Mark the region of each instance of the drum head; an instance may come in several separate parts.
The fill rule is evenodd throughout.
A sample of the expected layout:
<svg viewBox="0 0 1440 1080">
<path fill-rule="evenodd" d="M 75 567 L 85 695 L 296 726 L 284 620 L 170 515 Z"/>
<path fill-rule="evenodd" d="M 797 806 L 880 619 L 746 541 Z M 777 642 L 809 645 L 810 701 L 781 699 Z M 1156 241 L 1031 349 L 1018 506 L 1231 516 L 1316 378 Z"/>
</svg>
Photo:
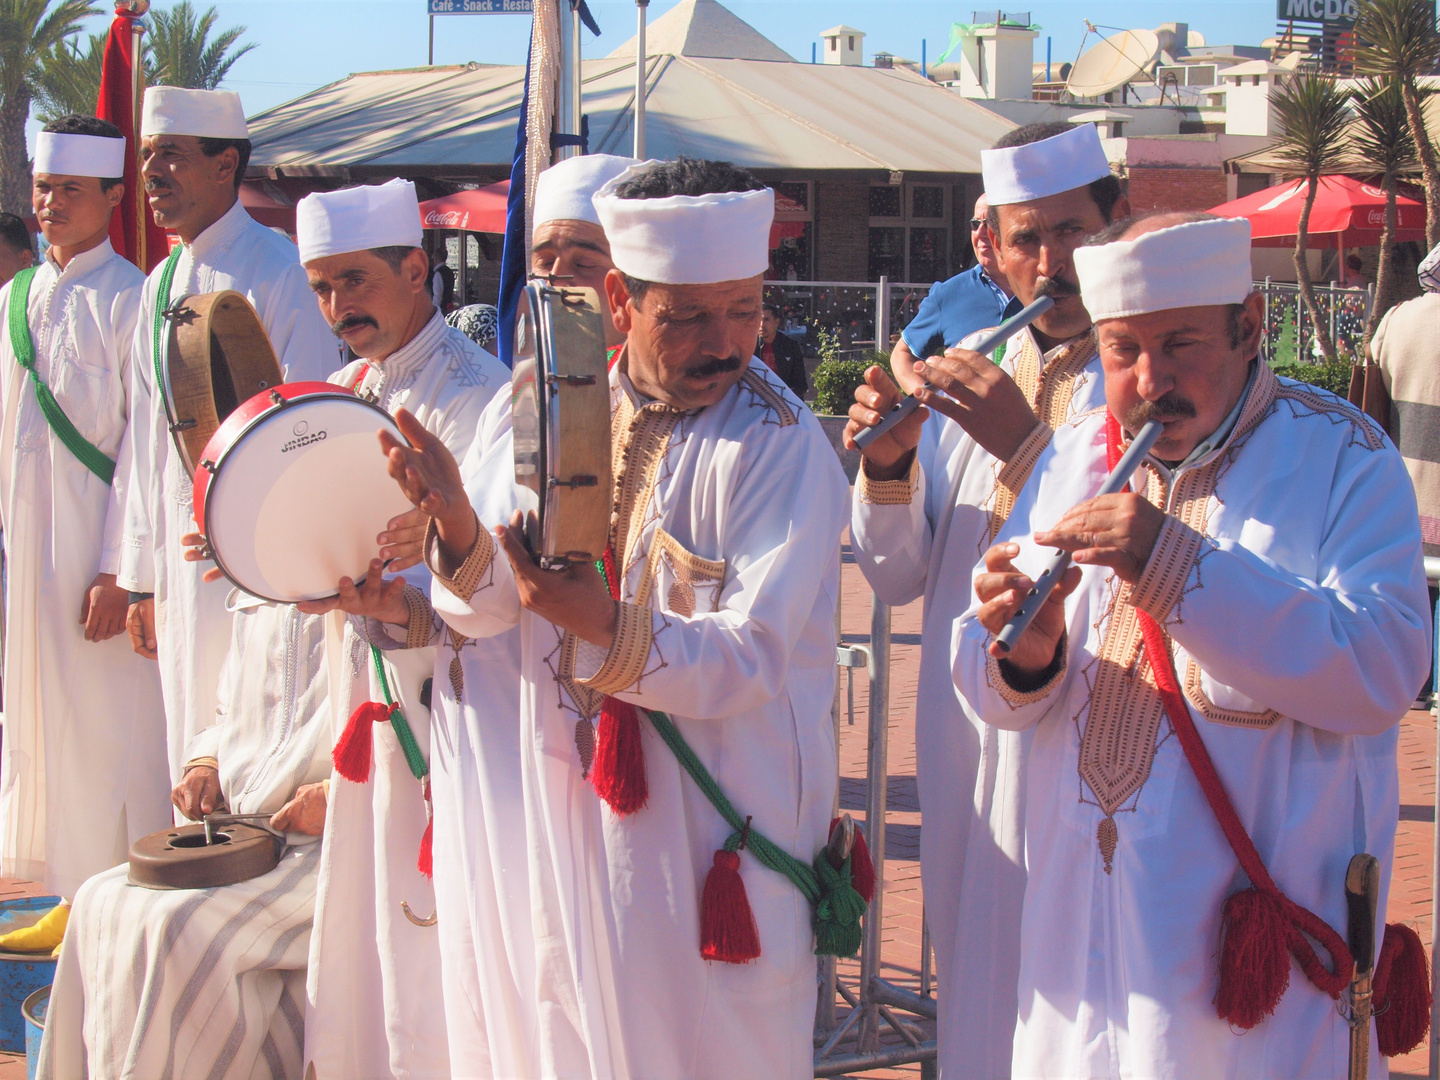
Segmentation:
<svg viewBox="0 0 1440 1080">
<path fill-rule="evenodd" d="M 175 306 L 166 353 L 164 398 L 172 435 L 188 474 L 192 473 L 215 430 L 240 404 L 283 381 L 281 370 L 259 317 L 244 295 L 232 290 L 186 296 Z"/>
<path fill-rule="evenodd" d="M 159 831 L 140 838 L 130 848 L 129 879 L 132 884 L 154 889 L 203 889 L 235 884 L 267 873 L 277 865 L 283 850 L 283 841 L 265 830 L 242 822 L 212 826 L 212 844 L 207 846 L 203 824 L 192 824 Z"/>
<path fill-rule="evenodd" d="M 263 599 L 286 603 L 333 597 L 342 575 L 361 581 L 379 550 L 375 539 L 391 518 L 412 508 L 387 470 L 387 460 L 377 444 L 376 431 L 385 427 L 403 444 L 404 440 L 392 418 L 381 409 L 337 387 L 331 392 L 305 394 L 256 416 L 216 458 L 204 497 L 203 528 L 217 566 L 241 589 Z"/>
</svg>

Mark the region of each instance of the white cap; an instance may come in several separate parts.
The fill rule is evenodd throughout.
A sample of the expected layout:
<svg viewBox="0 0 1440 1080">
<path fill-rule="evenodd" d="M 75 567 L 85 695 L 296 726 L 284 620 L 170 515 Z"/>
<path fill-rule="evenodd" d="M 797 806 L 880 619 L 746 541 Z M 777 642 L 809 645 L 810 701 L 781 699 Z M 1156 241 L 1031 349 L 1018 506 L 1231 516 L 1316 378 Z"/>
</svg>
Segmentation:
<svg viewBox="0 0 1440 1080">
<path fill-rule="evenodd" d="M 126 139 L 92 135 L 41 131 L 37 137 L 33 173 L 40 174 L 83 176 L 110 179 L 124 177 Z"/>
<path fill-rule="evenodd" d="M 601 154 L 589 154 L 564 159 L 540 173 L 536 184 L 533 217 L 534 228 L 555 220 L 575 220 L 601 224 L 592 201 L 594 195 L 608 182 L 639 162 L 633 158 Z"/>
<path fill-rule="evenodd" d="M 1172 309 L 1242 303 L 1253 291 L 1250 221 L 1240 218 L 1189 222 L 1144 233 L 1136 238 L 1074 249 L 1073 262 L 1087 311 L 1095 322 Z"/>
<path fill-rule="evenodd" d="M 1048 138 L 1020 146 L 982 150 L 980 155 L 986 199 L 992 207 L 1033 201 L 1084 186 L 1111 174 L 1095 125 L 1087 123 Z"/>
<path fill-rule="evenodd" d="M 302 264 L 328 256 L 390 246 L 420 247 L 422 242 L 422 223 L 414 183 L 397 178 L 381 185 L 358 186 L 334 191 L 313 193 L 301 199 L 295 208 L 299 260 Z"/>
<path fill-rule="evenodd" d="M 645 199 L 622 199 L 613 192 L 622 183 L 662 163 L 652 160 L 631 167 L 604 186 L 592 199 L 609 242 L 614 266 L 629 277 L 662 284 L 705 284 L 746 279 L 763 273 L 769 266 L 769 234 L 774 215 L 773 189 Z"/>
<path fill-rule="evenodd" d="M 238 93 L 229 91 L 190 89 L 166 86 L 152 86 L 145 89 L 141 126 L 141 137 L 165 134 L 227 139 L 249 139 L 248 129 Z"/>
</svg>

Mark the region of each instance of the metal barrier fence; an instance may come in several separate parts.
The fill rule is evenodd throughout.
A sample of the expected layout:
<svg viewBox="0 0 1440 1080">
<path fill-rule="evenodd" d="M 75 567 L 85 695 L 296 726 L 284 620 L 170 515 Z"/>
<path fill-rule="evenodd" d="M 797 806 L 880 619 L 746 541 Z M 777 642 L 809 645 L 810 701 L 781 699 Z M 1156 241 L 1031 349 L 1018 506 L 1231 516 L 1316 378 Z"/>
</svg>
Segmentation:
<svg viewBox="0 0 1440 1080">
<path fill-rule="evenodd" d="M 913 319 L 921 302 L 932 288 L 932 284 L 891 282 L 883 276 L 879 282 L 779 281 L 765 282 L 765 300 L 778 303 L 784 313 L 783 328 L 799 340 L 810 354 L 817 352 L 821 330 L 837 335 L 840 357 L 857 357 L 872 349 L 889 352 L 891 345 L 890 328 L 901 329 Z"/>
<path fill-rule="evenodd" d="M 1298 284 L 1267 279 L 1254 285 L 1266 298 L 1266 316 L 1261 351 L 1271 364 L 1316 363 L 1319 358 L 1314 342 L 1314 324 L 1301 299 Z M 1328 285 L 1315 285 L 1314 290 L 1316 304 L 1339 351 L 1357 356 L 1363 343 L 1365 323 L 1373 301 L 1373 285 L 1364 290 Z"/>
</svg>

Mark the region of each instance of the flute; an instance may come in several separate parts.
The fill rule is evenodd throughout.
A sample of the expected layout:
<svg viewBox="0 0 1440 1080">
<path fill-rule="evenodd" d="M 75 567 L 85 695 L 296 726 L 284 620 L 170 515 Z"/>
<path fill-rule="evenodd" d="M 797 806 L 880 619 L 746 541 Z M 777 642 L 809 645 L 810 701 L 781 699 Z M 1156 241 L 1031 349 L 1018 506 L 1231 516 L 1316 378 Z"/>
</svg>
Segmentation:
<svg viewBox="0 0 1440 1080">
<path fill-rule="evenodd" d="M 996 638 L 996 643 L 1005 654 L 1011 650 L 1071 564 L 1071 553 L 1060 549 L 1036 580 L 1017 610 Z M 1133 475 L 1142 460 L 1163 432 L 1163 423 L 1152 419 L 1143 426 L 1097 493 L 1096 497 L 1118 493 Z"/>
<path fill-rule="evenodd" d="M 979 340 L 972 351 L 985 355 L 990 354 L 1003 342 L 1029 325 L 1053 306 L 1054 300 L 1049 296 L 1041 296 Z M 856 434 L 854 441 L 857 448 L 862 450 L 912 413 L 920 404 L 913 394 L 904 398 L 875 426 Z M 922 386 L 927 389 L 936 389 L 927 381 Z"/>
</svg>

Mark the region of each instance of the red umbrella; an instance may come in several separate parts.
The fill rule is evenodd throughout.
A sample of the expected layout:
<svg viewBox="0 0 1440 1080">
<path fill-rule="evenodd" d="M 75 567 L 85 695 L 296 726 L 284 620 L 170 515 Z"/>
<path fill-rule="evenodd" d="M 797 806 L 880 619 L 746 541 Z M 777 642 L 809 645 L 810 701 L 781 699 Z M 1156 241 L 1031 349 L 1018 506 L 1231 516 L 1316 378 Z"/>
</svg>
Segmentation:
<svg viewBox="0 0 1440 1080">
<path fill-rule="evenodd" d="M 1379 245 L 1383 228 L 1386 199 L 1383 189 L 1344 175 L 1321 176 L 1308 227 L 1309 246 L 1316 248 L 1350 248 Z M 1293 247 L 1299 219 L 1304 204 L 1306 181 L 1298 180 L 1267 188 L 1250 195 L 1212 208 L 1209 212 L 1221 217 L 1250 219 L 1252 230 L 1252 247 Z M 1395 241 L 1425 240 L 1425 205 L 1420 201 L 1398 194 Z"/>
<path fill-rule="evenodd" d="M 275 199 L 259 185 L 251 182 L 242 182 L 239 193 L 240 202 L 250 216 L 261 224 L 270 227 L 279 227 L 292 236 L 296 233 L 296 206 L 282 203 Z"/>
<path fill-rule="evenodd" d="M 419 207 L 424 228 L 503 234 L 505 230 L 507 203 L 510 183 L 508 179 L 474 190 L 468 190 L 420 202 Z"/>
</svg>

